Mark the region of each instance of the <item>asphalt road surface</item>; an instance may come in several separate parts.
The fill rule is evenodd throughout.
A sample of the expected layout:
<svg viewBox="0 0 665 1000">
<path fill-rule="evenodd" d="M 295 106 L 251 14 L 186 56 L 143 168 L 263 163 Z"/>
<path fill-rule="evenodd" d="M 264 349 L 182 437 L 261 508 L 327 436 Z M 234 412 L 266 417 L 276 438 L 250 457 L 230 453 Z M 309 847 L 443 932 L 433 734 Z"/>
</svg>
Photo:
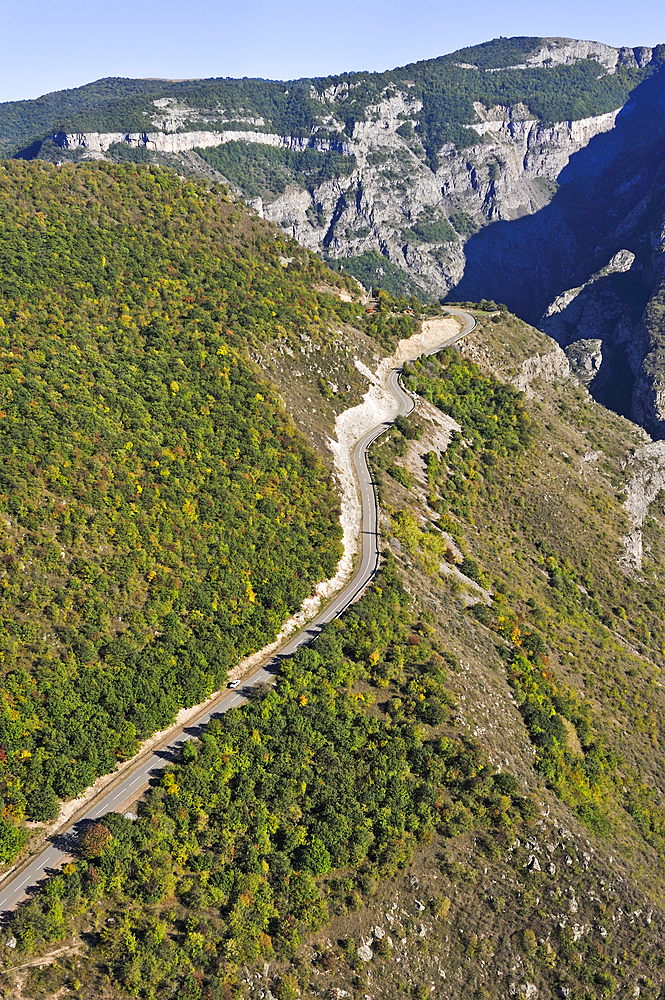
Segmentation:
<svg viewBox="0 0 665 1000">
<path fill-rule="evenodd" d="M 122 812 L 166 765 L 178 758 L 183 744 L 189 739 L 196 738 L 211 718 L 243 703 L 257 685 L 272 681 L 282 658 L 292 655 L 301 646 L 311 643 L 327 623 L 338 616 L 357 599 L 376 573 L 379 562 L 378 512 L 375 492 L 367 462 L 367 449 L 394 421 L 380 424 L 365 434 L 356 444 L 353 457 L 359 483 L 362 505 L 362 531 L 361 562 L 353 579 L 309 625 L 285 644 L 269 662 L 244 679 L 242 685 L 234 691 L 226 689 L 199 715 L 161 747 L 136 757 L 136 767 L 125 773 L 90 802 L 82 815 L 75 816 L 66 830 L 55 835 L 44 851 L 12 873 L 0 889 L 0 920 L 9 916 L 10 911 L 33 889 L 63 863 L 75 846 L 82 829 L 88 824 L 110 811 Z M 388 385 L 400 404 L 399 415 L 407 415 L 415 408 L 415 401 L 399 384 L 399 368 L 389 372 Z M 466 321 L 460 333 L 427 353 L 432 354 L 455 343 L 475 328 L 476 320 L 463 310 L 447 307 L 447 311 Z"/>
</svg>

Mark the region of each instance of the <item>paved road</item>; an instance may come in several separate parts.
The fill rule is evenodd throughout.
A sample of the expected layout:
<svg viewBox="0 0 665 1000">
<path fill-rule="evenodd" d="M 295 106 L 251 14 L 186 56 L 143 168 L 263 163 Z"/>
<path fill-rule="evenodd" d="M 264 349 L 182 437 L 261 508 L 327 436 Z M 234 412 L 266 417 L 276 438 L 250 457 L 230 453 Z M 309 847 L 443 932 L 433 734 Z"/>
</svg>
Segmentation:
<svg viewBox="0 0 665 1000">
<path fill-rule="evenodd" d="M 243 703 L 254 687 L 272 680 L 282 658 L 291 655 L 301 646 L 312 642 L 328 622 L 337 617 L 359 596 L 376 573 L 379 561 L 378 513 L 374 488 L 367 462 L 367 449 L 394 421 L 387 421 L 367 432 L 356 444 L 353 457 L 359 483 L 362 503 L 362 552 L 360 564 L 354 578 L 310 625 L 285 644 L 268 663 L 244 679 L 243 685 L 234 691 L 224 690 L 211 705 L 161 747 L 152 752 L 137 756 L 137 765 L 130 773 L 126 773 L 90 803 L 84 814 L 74 818 L 68 829 L 56 836 L 43 852 L 20 868 L 0 889 L 0 919 L 6 917 L 27 892 L 60 865 L 70 852 L 84 826 L 110 811 L 122 811 L 164 766 L 178 757 L 183 744 L 189 739 L 196 738 L 213 715 L 221 714 Z M 415 401 L 399 384 L 399 368 L 389 372 L 388 384 L 400 404 L 398 415 L 407 415 L 414 409 Z M 459 334 L 427 353 L 434 354 L 443 347 L 455 343 L 475 327 L 475 319 L 463 310 L 447 307 L 447 311 L 463 319 L 465 323 Z"/>
</svg>

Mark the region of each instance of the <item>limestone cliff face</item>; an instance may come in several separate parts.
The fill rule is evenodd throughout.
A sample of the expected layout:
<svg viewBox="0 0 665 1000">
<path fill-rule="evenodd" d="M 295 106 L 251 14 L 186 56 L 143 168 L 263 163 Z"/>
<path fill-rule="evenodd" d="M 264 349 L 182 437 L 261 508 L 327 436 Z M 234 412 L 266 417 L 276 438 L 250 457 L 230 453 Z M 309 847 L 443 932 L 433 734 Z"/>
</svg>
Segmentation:
<svg viewBox="0 0 665 1000">
<path fill-rule="evenodd" d="M 303 245 L 341 259 L 376 250 L 406 272 L 425 291 L 437 297 L 445 296 L 461 281 L 466 267 L 465 244 L 472 234 L 493 222 L 514 220 L 540 212 L 556 193 L 556 181 L 574 156 L 596 136 L 613 130 L 620 109 L 597 117 L 545 126 L 533 119 L 523 105 L 487 108 L 475 103 L 476 121 L 472 128 L 479 141 L 460 152 L 451 142 L 441 149 L 436 171 L 427 164 L 424 149 L 414 130 L 422 104 L 407 92 L 398 92 L 367 109 L 366 120 L 357 122 L 348 141 L 278 135 L 258 130 L 163 131 L 136 133 L 60 133 L 53 138 L 61 149 L 103 158 L 113 145 L 121 144 L 175 157 L 189 151 L 234 141 L 297 149 L 331 150 L 356 157 L 357 168 L 350 175 L 309 189 L 293 185 L 272 202 L 254 200 L 254 207 L 266 218 L 287 228 Z M 181 128 L 188 119 L 188 109 L 162 98 L 154 120 L 166 127 Z M 344 131 L 344 122 L 330 120 L 330 130 Z M 431 225 L 453 219 L 452 225 L 440 227 L 439 235 Z M 560 58 L 573 58 L 564 45 Z"/>
<path fill-rule="evenodd" d="M 632 474 L 626 488 L 626 498 L 624 507 L 629 520 L 629 531 L 623 540 L 624 550 L 619 563 L 630 569 L 641 570 L 643 553 L 642 528 L 651 504 L 665 487 L 665 441 L 660 440 L 647 443 L 635 451 L 628 461 L 628 465 Z"/>
<path fill-rule="evenodd" d="M 149 151 L 170 154 L 176 154 L 199 148 L 210 148 L 232 141 L 241 141 L 283 148 L 300 149 L 313 148 L 323 151 L 333 150 L 349 155 L 352 149 L 349 144 L 322 139 L 284 136 L 262 132 L 229 130 L 221 132 L 217 131 L 134 133 L 113 132 L 109 133 L 58 133 L 52 138 L 60 148 L 68 150 L 81 150 L 94 154 L 105 154 L 113 145 L 124 145 L 135 148 L 143 147 Z"/>
<path fill-rule="evenodd" d="M 533 356 L 523 362 L 519 373 L 513 380 L 513 384 L 521 391 L 525 392 L 528 397 L 532 397 L 534 392 L 530 385 L 537 379 L 541 379 L 546 382 L 554 382 L 563 380 L 571 377 L 571 371 L 569 361 L 563 350 L 555 344 L 552 351 L 546 354 Z"/>
<path fill-rule="evenodd" d="M 312 250 L 325 249 L 332 257 L 343 258 L 377 250 L 408 273 L 423 289 L 436 296 L 447 295 L 461 280 L 465 267 L 464 244 L 473 231 L 497 220 L 511 220 L 536 213 L 550 202 L 558 177 L 575 153 L 585 146 L 593 136 L 613 129 L 617 112 L 590 119 L 544 127 L 534 120 L 515 120 L 510 109 L 478 109 L 477 115 L 494 113 L 492 120 L 479 121 L 474 127 L 483 140 L 461 152 L 450 144 L 441 151 L 439 168 L 434 173 L 425 162 L 424 151 L 416 139 L 406 140 L 396 131 L 405 121 L 397 117 L 395 104 L 403 114 L 404 103 L 395 99 L 375 107 L 376 121 L 360 123 L 354 130 L 352 148 L 360 167 L 342 182 L 332 180 L 308 193 L 293 188 L 262 209 L 266 218 L 289 228 L 295 237 Z M 428 235 L 421 222 L 454 219 L 469 217 L 457 225 L 466 233 L 450 231 L 446 240 Z M 312 207 L 322 212 L 325 222 L 322 226 L 312 222 Z"/>
<path fill-rule="evenodd" d="M 583 59 L 594 58 L 609 72 L 615 72 L 617 66 L 636 67 L 643 67 L 651 61 L 653 49 L 645 46 L 632 48 L 628 47 L 617 48 L 595 41 L 556 38 L 544 40 L 545 44 L 532 54 L 528 56 L 523 64 L 511 68 L 523 68 L 541 66 L 569 65 Z"/>
<path fill-rule="evenodd" d="M 149 116 L 155 132 L 61 134 L 53 138 L 61 151 L 102 158 L 117 144 L 144 148 L 184 171 L 199 163 L 209 176 L 214 172 L 195 152 L 231 141 L 294 149 L 331 150 L 356 159 L 352 173 L 309 185 L 296 175 L 280 196 L 251 197 L 255 211 L 291 232 L 303 245 L 341 261 L 376 251 L 402 270 L 427 294 L 459 300 L 496 299 L 531 323 L 538 323 L 571 353 L 595 398 L 643 424 L 655 437 L 665 436 L 665 70 L 656 62 L 623 107 L 592 118 L 546 124 L 535 120 L 525 103 L 487 107 L 476 100 L 474 124 L 466 126 L 472 145 L 446 143 L 434 158 L 421 143 L 423 107 L 408 80 L 382 90 L 376 104 L 363 108 L 362 120 L 344 117 L 345 102 L 352 97 L 353 81 L 337 82 L 321 93 L 311 86 L 310 98 L 324 109 L 309 134 L 285 135 L 270 131 L 263 118 L 250 108 L 195 110 L 169 96 L 157 99 Z M 548 39 L 526 58 L 520 69 L 568 65 L 593 57 L 608 73 L 648 66 L 654 54 L 650 47 L 617 49 L 600 43 L 562 39 Z"/>
<path fill-rule="evenodd" d="M 602 278 L 614 274 L 623 274 L 629 272 L 635 261 L 635 254 L 625 248 L 613 256 L 606 266 L 593 275 L 581 286 L 567 290 L 558 295 L 548 307 L 538 326 L 561 345 L 565 347 L 581 339 L 604 339 L 609 325 L 616 324 L 622 314 L 621 304 L 608 297 L 603 298 L 597 287 Z"/>
<path fill-rule="evenodd" d="M 595 397 L 617 409 L 616 388 L 617 380 L 626 384 L 620 407 L 626 416 L 630 415 L 630 400 L 632 381 L 639 371 L 644 355 L 644 349 L 640 347 L 634 326 L 627 318 L 624 292 L 632 278 L 630 272 L 636 265 L 635 253 L 624 249 L 614 255 L 607 264 L 580 286 L 566 290 L 557 296 L 548 307 L 538 325 L 564 348 L 574 373 L 590 390 Z M 614 392 L 615 399 L 606 398 L 610 387 Z"/>
</svg>

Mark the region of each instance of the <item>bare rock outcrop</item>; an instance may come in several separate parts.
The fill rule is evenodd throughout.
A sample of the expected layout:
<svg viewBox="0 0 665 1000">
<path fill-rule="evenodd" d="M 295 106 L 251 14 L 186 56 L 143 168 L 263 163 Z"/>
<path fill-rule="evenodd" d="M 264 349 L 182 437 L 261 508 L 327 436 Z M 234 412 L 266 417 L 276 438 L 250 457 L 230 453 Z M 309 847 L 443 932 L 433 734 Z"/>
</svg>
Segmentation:
<svg viewBox="0 0 665 1000">
<path fill-rule="evenodd" d="M 176 154 L 199 148 L 210 148 L 234 141 L 248 142 L 281 148 L 300 149 L 314 148 L 321 151 L 334 150 L 348 155 L 351 151 L 350 145 L 336 140 L 318 139 L 278 135 L 262 132 L 229 130 L 225 131 L 160 132 L 150 133 L 146 132 L 130 133 L 121 132 L 105 133 L 98 132 L 86 133 L 57 133 L 52 140 L 63 149 L 70 150 L 79 149 L 94 153 L 106 154 L 113 145 L 124 145 L 133 148 L 145 148 L 150 151 L 168 154 Z"/>
<path fill-rule="evenodd" d="M 417 440 L 409 440 L 404 461 L 404 465 L 424 487 L 427 486 L 427 467 L 423 457 L 429 452 L 434 452 L 438 455 L 442 455 L 446 450 L 454 433 L 461 432 L 461 425 L 451 417 L 435 407 L 427 400 L 421 397 L 416 404 L 415 414 L 421 422 L 423 429 L 421 437 Z"/>
<path fill-rule="evenodd" d="M 536 355 L 523 361 L 520 372 L 513 380 L 513 384 L 520 390 L 525 392 L 529 398 L 534 395 L 532 384 L 536 379 L 541 379 L 546 382 L 553 382 L 565 379 L 571 378 L 571 370 L 569 361 L 564 351 L 556 344 L 549 353 L 542 355 Z"/>
<path fill-rule="evenodd" d="M 624 506 L 630 525 L 628 533 L 624 539 L 624 551 L 620 559 L 620 564 L 630 570 L 641 570 L 643 557 L 642 526 L 647 515 L 651 504 L 665 487 L 665 440 L 659 440 L 647 444 L 637 450 L 629 460 L 629 468 L 634 472 L 626 488 L 626 498 Z"/>
<path fill-rule="evenodd" d="M 602 362 L 602 339 L 581 339 L 569 345 L 565 352 L 570 365 L 571 373 L 587 388 L 597 376 L 600 370 Z"/>
<path fill-rule="evenodd" d="M 562 38 L 547 38 L 537 51 L 527 57 L 524 64 L 516 68 L 523 68 L 550 65 L 551 66 L 572 64 L 582 59 L 593 58 L 609 72 L 614 73 L 619 65 L 632 68 L 646 66 L 652 59 L 652 48 L 644 46 L 615 48 L 600 42 Z"/>
</svg>

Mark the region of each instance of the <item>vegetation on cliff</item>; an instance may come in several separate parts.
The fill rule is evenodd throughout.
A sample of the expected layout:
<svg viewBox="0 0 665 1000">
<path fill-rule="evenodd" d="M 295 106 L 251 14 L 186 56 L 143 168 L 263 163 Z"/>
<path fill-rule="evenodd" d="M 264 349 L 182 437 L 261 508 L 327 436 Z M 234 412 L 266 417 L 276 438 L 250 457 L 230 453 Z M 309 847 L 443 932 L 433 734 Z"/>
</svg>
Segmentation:
<svg viewBox="0 0 665 1000">
<path fill-rule="evenodd" d="M 459 514 L 469 516 L 485 480 L 491 480 L 492 470 L 501 458 L 519 456 L 532 440 L 532 421 L 524 406 L 522 395 L 511 386 L 481 372 L 476 365 L 460 357 L 457 351 L 450 348 L 427 360 L 421 359 L 404 369 L 407 386 L 448 414 L 460 424 L 462 432 L 456 432 L 445 454 L 445 465 L 435 452 L 428 453 L 426 460 L 428 479 L 434 508 L 443 511 L 450 509 Z"/>
<path fill-rule="evenodd" d="M 228 142 L 220 146 L 196 150 L 204 160 L 242 190 L 244 196 L 250 198 L 261 197 L 270 201 L 284 192 L 288 183 L 311 189 L 330 179 L 347 176 L 357 167 L 356 158 L 333 151 L 322 152 L 315 149 L 306 149 L 302 151 L 244 142 Z"/>
</svg>

